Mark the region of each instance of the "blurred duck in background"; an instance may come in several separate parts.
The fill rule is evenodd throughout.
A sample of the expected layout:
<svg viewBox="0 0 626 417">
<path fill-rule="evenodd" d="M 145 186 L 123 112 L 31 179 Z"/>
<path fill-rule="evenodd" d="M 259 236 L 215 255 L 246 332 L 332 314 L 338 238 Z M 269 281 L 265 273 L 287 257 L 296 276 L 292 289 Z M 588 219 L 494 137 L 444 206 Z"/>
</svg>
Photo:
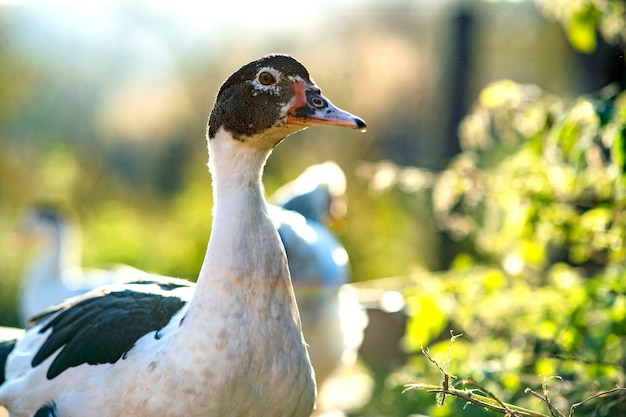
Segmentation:
<svg viewBox="0 0 626 417">
<path fill-rule="evenodd" d="M 125 265 L 116 265 L 109 269 L 82 268 L 82 237 L 79 223 L 70 212 L 55 204 L 43 203 L 34 206 L 29 210 L 19 228 L 19 232 L 25 239 L 37 241 L 37 249 L 26 269 L 22 279 L 19 304 L 20 316 L 23 323 L 27 323 L 29 319 L 68 298 L 83 294 L 99 286 L 122 282 L 129 279 L 137 279 L 147 273 Z"/>
<path fill-rule="evenodd" d="M 344 173 L 336 163 L 329 161 L 308 167 L 297 179 L 279 188 L 271 198 L 270 214 L 285 247 L 290 272 L 301 317 L 304 336 L 309 348 L 310 357 L 315 371 L 318 387 L 342 365 L 351 365 L 356 361 L 357 353 L 363 339 L 363 333 L 368 321 L 367 315 L 359 303 L 355 290 L 347 284 L 351 277 L 348 253 L 327 225 L 342 220 L 346 213 L 346 182 Z"/>
</svg>

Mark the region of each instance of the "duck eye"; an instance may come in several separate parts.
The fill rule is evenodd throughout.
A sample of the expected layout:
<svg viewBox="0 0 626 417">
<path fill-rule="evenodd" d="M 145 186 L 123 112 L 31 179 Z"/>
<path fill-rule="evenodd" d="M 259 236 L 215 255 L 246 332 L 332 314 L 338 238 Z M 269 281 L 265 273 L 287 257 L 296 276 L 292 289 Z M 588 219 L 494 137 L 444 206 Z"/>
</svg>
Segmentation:
<svg viewBox="0 0 626 417">
<path fill-rule="evenodd" d="M 261 84 L 267 86 L 275 83 L 276 81 L 275 77 L 269 72 L 268 71 L 264 71 L 259 74 L 258 79 Z"/>
<path fill-rule="evenodd" d="M 323 107 L 325 104 L 323 100 L 317 97 L 316 97 L 311 100 L 313 105 L 316 107 Z"/>
</svg>

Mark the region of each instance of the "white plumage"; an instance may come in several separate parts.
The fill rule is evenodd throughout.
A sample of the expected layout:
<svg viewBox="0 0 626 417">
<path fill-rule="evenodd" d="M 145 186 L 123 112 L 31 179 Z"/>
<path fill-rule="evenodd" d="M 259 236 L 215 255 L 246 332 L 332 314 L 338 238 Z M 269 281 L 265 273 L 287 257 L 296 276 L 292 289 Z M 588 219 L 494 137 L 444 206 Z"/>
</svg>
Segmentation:
<svg viewBox="0 0 626 417">
<path fill-rule="evenodd" d="M 363 332 L 367 324 L 367 316 L 359 301 L 353 288 L 348 285 L 351 275 L 348 253 L 327 225 L 331 221 L 339 222 L 346 214 L 346 182 L 344 173 L 336 163 L 328 161 L 321 164 L 310 166 L 296 179 L 278 189 L 270 199 L 277 206 L 270 206 L 270 212 L 284 244 L 302 322 L 303 333 L 309 348 L 309 352 L 319 386 L 342 365 L 354 364 L 363 338 Z"/>
<path fill-rule="evenodd" d="M 315 384 L 301 329 L 284 251 L 268 213 L 261 186 L 262 169 L 271 151 L 284 137 L 309 125 L 336 125 L 364 130 L 366 124 L 362 120 L 333 106 L 310 79 L 307 70 L 293 58 L 281 55 L 271 55 L 249 63 L 233 74 L 220 88 L 208 125 L 209 165 L 213 180 L 214 207 L 212 233 L 196 286 L 180 280 L 157 278 L 94 290 L 39 318 L 21 339 L 2 342 L 0 347 L 5 363 L 0 382 L 0 401 L 14 417 L 32 417 L 38 413 L 57 417 L 182 416 L 309 416 L 314 406 Z"/>
</svg>

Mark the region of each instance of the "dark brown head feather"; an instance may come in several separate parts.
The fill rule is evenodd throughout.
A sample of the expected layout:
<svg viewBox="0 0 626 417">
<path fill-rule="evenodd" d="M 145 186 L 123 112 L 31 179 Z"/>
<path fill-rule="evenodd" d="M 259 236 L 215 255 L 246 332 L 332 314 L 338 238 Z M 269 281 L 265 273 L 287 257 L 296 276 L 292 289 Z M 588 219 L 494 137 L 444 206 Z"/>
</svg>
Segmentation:
<svg viewBox="0 0 626 417">
<path fill-rule="evenodd" d="M 209 118 L 207 129 L 208 139 L 213 138 L 221 126 L 231 133 L 236 138 L 241 140 L 245 137 L 258 133 L 275 125 L 278 120 L 280 108 L 290 100 L 293 95 L 292 85 L 284 78 L 278 95 L 256 90 L 249 81 L 254 80 L 259 69 L 265 67 L 270 67 L 277 70 L 285 76 L 299 76 L 307 82 L 311 82 L 309 74 L 306 68 L 294 58 L 288 55 L 272 54 L 246 64 L 230 76 L 219 89 L 214 107 Z"/>
</svg>

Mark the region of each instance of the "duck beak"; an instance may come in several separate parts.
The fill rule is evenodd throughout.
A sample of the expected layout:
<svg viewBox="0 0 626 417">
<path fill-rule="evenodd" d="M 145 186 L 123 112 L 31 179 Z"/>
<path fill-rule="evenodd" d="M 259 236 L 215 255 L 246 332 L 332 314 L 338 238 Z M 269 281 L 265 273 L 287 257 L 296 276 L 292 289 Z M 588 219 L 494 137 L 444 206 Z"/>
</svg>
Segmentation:
<svg viewBox="0 0 626 417">
<path fill-rule="evenodd" d="M 320 90 L 317 86 L 309 84 L 301 80 L 294 80 L 294 88 L 296 93 L 292 104 L 289 108 L 287 114 L 287 123 L 299 125 L 321 125 L 345 127 L 366 131 L 366 123 L 360 118 L 350 113 L 335 106 L 326 98 L 322 95 Z"/>
</svg>

